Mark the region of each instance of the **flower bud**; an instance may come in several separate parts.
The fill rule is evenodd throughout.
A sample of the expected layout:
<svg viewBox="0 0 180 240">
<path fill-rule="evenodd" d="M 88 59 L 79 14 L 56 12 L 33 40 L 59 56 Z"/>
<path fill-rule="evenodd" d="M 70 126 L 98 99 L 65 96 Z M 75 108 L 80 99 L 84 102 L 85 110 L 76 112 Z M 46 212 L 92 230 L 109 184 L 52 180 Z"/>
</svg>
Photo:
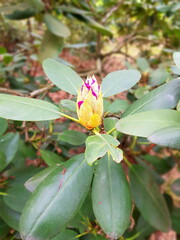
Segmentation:
<svg viewBox="0 0 180 240">
<path fill-rule="evenodd" d="M 87 77 L 86 81 L 83 84 L 80 91 L 79 91 L 77 99 L 77 112 L 79 120 L 82 125 L 89 130 L 90 130 L 100 125 L 102 120 L 103 108 L 103 100 L 100 85 L 98 85 L 97 81 L 94 75 L 91 77 Z"/>
</svg>

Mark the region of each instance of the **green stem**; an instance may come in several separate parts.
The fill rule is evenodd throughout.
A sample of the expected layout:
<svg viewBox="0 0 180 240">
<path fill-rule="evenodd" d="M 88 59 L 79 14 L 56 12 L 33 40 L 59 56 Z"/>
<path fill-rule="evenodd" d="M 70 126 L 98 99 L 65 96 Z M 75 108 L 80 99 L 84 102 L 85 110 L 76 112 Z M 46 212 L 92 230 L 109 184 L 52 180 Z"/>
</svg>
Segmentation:
<svg viewBox="0 0 180 240">
<path fill-rule="evenodd" d="M 126 240 L 133 240 L 140 236 L 141 234 L 141 232 L 136 233 L 134 236 L 133 236 L 129 238 L 126 238 Z"/>
<path fill-rule="evenodd" d="M 98 132 L 96 128 L 95 128 L 91 131 L 96 135 L 100 135 L 99 130 Z"/>
<path fill-rule="evenodd" d="M 107 132 L 107 134 L 111 134 L 112 132 L 116 130 L 115 126 L 114 128 L 113 128 Z"/>
<path fill-rule="evenodd" d="M 79 123 L 81 122 L 77 119 L 63 113 L 60 113 L 61 115 L 75 122 Z"/>
<path fill-rule="evenodd" d="M 130 168 L 132 167 L 132 165 L 126 157 L 127 156 L 123 156 L 123 159 Z"/>
<path fill-rule="evenodd" d="M 137 136 L 134 136 L 133 139 L 132 143 L 130 147 L 130 149 L 132 149 L 133 150 L 136 144 L 137 140 Z"/>
</svg>

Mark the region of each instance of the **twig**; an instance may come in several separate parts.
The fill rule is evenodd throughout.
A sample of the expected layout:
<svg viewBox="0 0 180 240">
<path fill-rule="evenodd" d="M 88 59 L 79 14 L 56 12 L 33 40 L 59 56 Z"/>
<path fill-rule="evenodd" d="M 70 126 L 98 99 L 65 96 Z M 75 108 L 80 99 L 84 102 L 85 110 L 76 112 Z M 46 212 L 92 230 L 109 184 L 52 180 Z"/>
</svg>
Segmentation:
<svg viewBox="0 0 180 240">
<path fill-rule="evenodd" d="M 19 96 L 24 96 L 26 95 L 18 91 L 13 90 L 6 88 L 0 88 L 0 93 L 7 93 Z"/>
<path fill-rule="evenodd" d="M 29 94 L 31 96 L 29 97 L 34 97 L 44 92 L 45 92 L 55 86 L 53 85 L 55 84 L 50 83 L 52 84 L 50 84 L 45 87 L 34 91 Z"/>
<path fill-rule="evenodd" d="M 121 1 L 118 1 L 116 5 L 109 9 L 105 16 L 104 17 L 101 22 L 104 23 L 105 23 L 110 16 L 117 10 L 118 10 L 119 7 L 123 4 L 124 0 L 119 0 Z"/>
</svg>

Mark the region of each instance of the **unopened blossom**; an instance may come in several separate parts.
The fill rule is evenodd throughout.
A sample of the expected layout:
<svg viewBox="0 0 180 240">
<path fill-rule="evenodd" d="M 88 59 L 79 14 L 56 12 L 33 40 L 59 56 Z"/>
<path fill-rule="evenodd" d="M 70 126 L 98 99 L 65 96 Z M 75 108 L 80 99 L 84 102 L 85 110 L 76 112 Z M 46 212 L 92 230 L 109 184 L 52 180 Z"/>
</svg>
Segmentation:
<svg viewBox="0 0 180 240">
<path fill-rule="evenodd" d="M 88 77 L 84 83 L 79 91 L 77 99 L 77 112 L 79 120 L 82 125 L 89 130 L 90 130 L 100 125 L 102 120 L 103 108 L 103 102 L 101 90 L 100 85 L 98 85 L 97 81 L 94 75 L 92 77 Z"/>
</svg>

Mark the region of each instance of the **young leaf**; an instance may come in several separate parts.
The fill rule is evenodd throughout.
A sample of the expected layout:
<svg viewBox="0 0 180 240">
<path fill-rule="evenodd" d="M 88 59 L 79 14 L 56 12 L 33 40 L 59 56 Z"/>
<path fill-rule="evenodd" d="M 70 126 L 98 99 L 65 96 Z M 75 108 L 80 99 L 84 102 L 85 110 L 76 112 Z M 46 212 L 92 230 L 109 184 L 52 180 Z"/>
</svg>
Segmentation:
<svg viewBox="0 0 180 240">
<path fill-rule="evenodd" d="M 179 127 L 171 126 L 172 127 L 167 127 L 159 130 L 153 133 L 149 136 L 148 135 L 148 140 L 151 142 L 156 143 L 156 144 L 168 147 L 180 149 L 180 125 Z"/>
<path fill-rule="evenodd" d="M 123 117 L 140 112 L 142 112 L 150 110 L 161 109 L 174 108 L 179 100 L 180 98 L 180 80 L 178 79 L 177 79 L 170 81 L 170 82 L 159 87 L 147 94 L 142 97 L 129 106 L 122 116 Z"/>
<path fill-rule="evenodd" d="M 86 147 L 85 154 L 88 164 L 90 165 L 100 157 L 102 157 L 108 152 L 110 153 L 114 161 L 118 162 L 118 163 L 122 160 L 123 156 L 123 153 L 121 149 L 115 148 L 120 144 L 118 143 L 120 142 L 110 135 L 106 134 L 98 134 L 100 135 L 89 136 L 86 141 Z"/>
<path fill-rule="evenodd" d="M 21 217 L 20 224 L 20 230 L 21 236 L 23 240 L 34 239 L 42 240 L 46 239 L 50 239 L 54 237 L 62 231 L 73 217 L 81 206 L 84 201 L 89 190 L 92 178 L 93 173 L 93 169 L 89 166 L 87 164 L 84 158 L 84 154 L 80 154 L 82 155 L 77 155 L 70 160 L 54 169 L 44 180 L 36 189 L 31 196 L 24 209 Z"/>
<path fill-rule="evenodd" d="M 124 91 L 127 90 L 133 86 L 139 81 L 141 77 L 140 73 L 136 70 L 118 70 L 120 71 L 115 71 L 110 73 L 103 79 L 102 84 L 102 92 L 104 97 L 108 97 Z"/>
<path fill-rule="evenodd" d="M 130 175 L 129 173 L 130 181 L 131 191 L 136 205 L 145 220 L 152 226 L 156 229 L 165 232 L 169 231 L 171 227 L 171 221 L 169 212 L 165 201 L 156 183 L 153 178 L 148 171 L 141 166 L 136 164 L 137 165 L 133 165 L 130 169 Z"/>
<path fill-rule="evenodd" d="M 76 72 L 72 70 L 72 69 L 61 63 L 56 60 L 49 58 L 50 59 L 46 59 L 43 63 L 43 67 L 44 71 L 47 76 L 56 86 L 65 91 L 74 95 L 78 95 L 78 91 L 81 87 L 83 81 Z"/>
<path fill-rule="evenodd" d="M 1 117 L 13 120 L 24 121 L 40 121 L 56 119 L 60 118 L 60 115 L 59 108 L 52 104 L 48 102 L 42 100 L 30 98 L 21 97 L 4 94 L 0 94 L 0 117 Z"/>
<path fill-rule="evenodd" d="M 161 109 L 159 110 L 155 110 L 137 113 L 120 119 L 117 123 L 116 125 L 116 129 L 121 132 L 132 135 L 146 137 L 150 136 L 153 132 L 157 131 L 163 128 L 170 127 L 180 127 L 180 112 L 178 112 L 174 110 Z"/>
<path fill-rule="evenodd" d="M 93 181 L 92 194 L 93 207 L 95 215 L 100 225 L 106 234 L 113 239 L 116 239 L 122 235 L 128 226 L 130 221 L 131 211 L 132 207 L 131 196 L 128 183 L 125 176 L 123 169 L 121 165 L 116 163 L 109 158 L 109 160 L 107 153 L 100 161 Z"/>
</svg>

